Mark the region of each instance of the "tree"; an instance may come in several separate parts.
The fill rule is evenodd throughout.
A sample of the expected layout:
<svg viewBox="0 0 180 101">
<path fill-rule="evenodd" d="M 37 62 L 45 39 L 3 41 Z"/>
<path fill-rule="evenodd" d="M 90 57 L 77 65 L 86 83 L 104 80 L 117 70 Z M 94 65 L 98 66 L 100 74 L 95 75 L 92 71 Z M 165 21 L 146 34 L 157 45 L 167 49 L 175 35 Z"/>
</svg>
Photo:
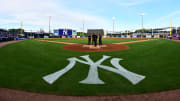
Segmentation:
<svg viewBox="0 0 180 101">
<path fill-rule="evenodd" d="M 140 29 L 135 31 L 136 33 L 140 33 L 145 32 L 143 33 L 148 33 L 152 32 L 152 30 L 146 29 Z"/>
<path fill-rule="evenodd" d="M 39 33 L 42 34 L 46 32 L 42 29 L 41 28 Z"/>
<path fill-rule="evenodd" d="M 79 32 L 77 32 L 78 37 L 79 36 L 81 36 L 85 35 L 86 37 L 87 33 Z"/>
<path fill-rule="evenodd" d="M 21 30 L 21 29 L 8 29 L 8 32 L 11 34 L 13 34 L 13 36 L 16 36 L 21 33 Z M 22 29 L 22 30 L 24 33 L 24 29 Z"/>
</svg>

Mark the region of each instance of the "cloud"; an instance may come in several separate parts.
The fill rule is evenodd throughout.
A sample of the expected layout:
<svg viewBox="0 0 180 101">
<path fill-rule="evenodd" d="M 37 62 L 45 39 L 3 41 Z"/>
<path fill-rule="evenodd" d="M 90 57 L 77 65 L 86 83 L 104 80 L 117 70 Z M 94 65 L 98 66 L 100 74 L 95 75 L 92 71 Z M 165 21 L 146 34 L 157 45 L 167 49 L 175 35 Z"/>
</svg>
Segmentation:
<svg viewBox="0 0 180 101">
<path fill-rule="evenodd" d="M 110 0 L 120 6 L 133 6 L 143 4 L 152 0 Z"/>
<path fill-rule="evenodd" d="M 155 25 L 155 27 L 159 26 L 160 27 L 169 27 L 170 20 L 176 19 L 176 21 L 178 21 L 178 20 L 180 17 L 180 10 L 176 10 L 176 11 L 171 12 L 164 16 L 161 16 L 157 19 L 150 22 L 149 25 Z M 178 23 L 179 22 L 174 22 L 174 23 Z"/>
<path fill-rule="evenodd" d="M 5 24 L 8 23 L 16 23 L 22 21 L 24 22 L 24 24 L 35 26 L 38 26 L 37 30 L 39 27 L 40 26 L 47 30 L 48 28 L 48 16 L 52 16 L 52 27 L 55 28 L 68 27 L 77 28 L 78 30 L 82 30 L 82 26 L 83 20 L 84 18 L 85 26 L 85 27 L 92 28 L 103 28 L 107 27 L 108 23 L 109 23 L 108 20 L 101 16 L 89 15 L 88 12 L 85 13 L 72 10 L 69 9 L 64 6 L 62 1 L 48 0 L 4 0 L 0 0 L 1 4 L 2 2 L 1 8 L 0 10 L 1 14 L 11 16 L 11 18 L 9 19 L 4 18 L 0 17 L 0 21 Z M 28 27 L 31 28 L 33 27 Z"/>
<path fill-rule="evenodd" d="M 176 10 L 178 11 L 174 11 L 170 13 L 165 16 L 163 16 L 158 19 L 159 21 L 163 21 L 169 19 L 171 19 L 176 16 L 180 14 L 180 10 Z"/>
</svg>

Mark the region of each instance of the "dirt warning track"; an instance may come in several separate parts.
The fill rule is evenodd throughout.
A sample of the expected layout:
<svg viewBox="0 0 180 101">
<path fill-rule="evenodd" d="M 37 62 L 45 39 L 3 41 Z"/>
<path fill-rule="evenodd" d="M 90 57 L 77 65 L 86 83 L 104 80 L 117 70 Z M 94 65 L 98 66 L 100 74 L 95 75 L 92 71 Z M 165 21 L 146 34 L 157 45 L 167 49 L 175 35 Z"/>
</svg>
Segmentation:
<svg viewBox="0 0 180 101">
<path fill-rule="evenodd" d="M 178 90 L 174 90 L 162 92 L 153 93 L 139 94 L 128 95 L 116 96 L 59 96 L 47 94 L 41 94 L 29 92 L 15 90 L 11 90 L 6 88 L 0 88 L 0 101 L 179 101 L 180 97 L 180 89 Z"/>
<path fill-rule="evenodd" d="M 10 44 L 14 43 L 19 42 L 24 40 L 15 40 L 17 41 L 13 41 L 1 42 L 0 44 L 0 48 L 1 48 L 9 44 Z"/>
</svg>

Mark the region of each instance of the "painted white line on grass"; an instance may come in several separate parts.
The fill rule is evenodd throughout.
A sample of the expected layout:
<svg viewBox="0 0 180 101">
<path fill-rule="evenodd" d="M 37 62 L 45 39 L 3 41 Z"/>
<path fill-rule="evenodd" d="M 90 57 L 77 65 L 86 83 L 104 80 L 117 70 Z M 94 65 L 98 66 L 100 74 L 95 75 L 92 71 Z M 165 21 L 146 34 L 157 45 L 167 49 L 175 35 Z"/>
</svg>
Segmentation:
<svg viewBox="0 0 180 101">
<path fill-rule="evenodd" d="M 90 60 L 89 55 L 84 55 L 86 56 L 82 56 L 80 57 L 84 59 L 87 61 L 84 61 L 74 57 L 73 58 L 69 58 L 68 61 L 70 61 L 69 65 L 68 65 L 63 69 L 56 72 L 43 77 L 43 78 L 47 83 L 52 84 L 59 78 L 65 74 L 66 73 L 73 68 L 76 63 L 77 62 L 81 62 L 79 63 L 90 65 L 90 67 L 88 75 L 84 80 L 80 81 L 80 83 L 87 84 L 104 84 L 104 83 L 99 77 L 98 71 L 98 67 L 115 73 L 121 75 L 127 79 L 134 85 L 138 84 L 138 83 L 144 79 L 145 79 L 145 76 L 134 73 L 127 70 L 119 64 L 119 61 L 123 60 L 119 58 L 115 58 L 111 59 L 111 63 L 115 68 L 108 66 L 101 65 L 102 63 L 103 62 L 109 58 L 111 57 L 109 56 L 104 55 L 103 58 L 102 58 L 96 62 L 94 62 L 91 58 Z"/>
</svg>

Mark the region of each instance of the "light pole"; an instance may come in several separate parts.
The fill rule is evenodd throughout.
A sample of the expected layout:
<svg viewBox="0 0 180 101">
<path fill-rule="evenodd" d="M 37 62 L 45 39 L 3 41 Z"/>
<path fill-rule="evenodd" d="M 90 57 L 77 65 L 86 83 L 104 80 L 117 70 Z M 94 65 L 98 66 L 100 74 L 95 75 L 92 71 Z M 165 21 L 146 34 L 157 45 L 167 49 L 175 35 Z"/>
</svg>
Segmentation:
<svg viewBox="0 0 180 101">
<path fill-rule="evenodd" d="M 176 27 L 176 36 L 178 32 L 178 27 Z"/>
<path fill-rule="evenodd" d="M 23 36 L 23 21 L 21 21 L 21 36 Z"/>
<path fill-rule="evenodd" d="M 51 16 L 49 16 L 49 35 L 51 32 Z"/>
<path fill-rule="evenodd" d="M 84 32 L 85 24 L 85 19 L 83 17 L 83 34 L 84 36 Z"/>
<path fill-rule="evenodd" d="M 172 20 L 170 20 L 170 37 L 172 34 Z"/>
<path fill-rule="evenodd" d="M 112 16 L 113 26 L 113 33 L 111 34 L 114 34 L 114 29 L 115 19 L 117 18 L 113 17 Z M 112 38 L 112 35 L 111 36 Z"/>
<path fill-rule="evenodd" d="M 144 34 L 144 20 L 143 22 L 144 18 L 143 17 L 146 15 L 143 13 L 139 15 L 142 17 L 142 33 Z M 141 37 L 142 39 L 142 34 Z"/>
</svg>

